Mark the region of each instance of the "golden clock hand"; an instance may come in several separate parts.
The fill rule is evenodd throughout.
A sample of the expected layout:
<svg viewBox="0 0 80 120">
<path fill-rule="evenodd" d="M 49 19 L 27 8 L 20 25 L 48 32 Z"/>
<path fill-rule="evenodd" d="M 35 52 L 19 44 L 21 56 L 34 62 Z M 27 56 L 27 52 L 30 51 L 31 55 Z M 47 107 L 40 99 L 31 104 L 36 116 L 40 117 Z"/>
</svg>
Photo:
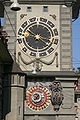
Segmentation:
<svg viewBox="0 0 80 120">
<path fill-rule="evenodd" d="M 47 39 L 48 40 L 50 39 L 42 37 L 39 35 L 37 33 L 37 35 L 34 33 L 29 29 L 27 31 L 32 33 L 35 37 L 35 38 L 39 40 L 40 38 L 43 39 Z M 44 40 L 41 41 L 44 41 L 46 43 Z"/>
<path fill-rule="evenodd" d="M 27 32 L 24 33 L 25 38 L 26 37 L 30 36 L 30 32 L 31 33 L 35 36 L 36 39 L 40 39 L 46 43 L 48 46 L 48 42 L 47 44 L 43 39 L 49 40 L 52 44 L 53 40 L 53 37 L 49 38 L 51 39 L 45 38 L 43 37 L 37 34 L 37 35 L 34 33 L 29 29 L 28 28 Z"/>
<path fill-rule="evenodd" d="M 54 37 L 51 37 L 50 39 L 42 37 L 41 35 L 40 37 L 41 39 L 45 39 L 50 41 L 52 44 L 53 42 Z"/>
<path fill-rule="evenodd" d="M 35 34 L 35 38 L 38 40 L 42 40 L 45 44 L 46 42 L 40 37 L 41 36 L 37 34 L 36 36 Z"/>
<path fill-rule="evenodd" d="M 47 45 L 49 45 L 49 43 L 45 41 L 40 37 L 39 39 L 42 41 Z"/>
<path fill-rule="evenodd" d="M 34 33 L 29 29 L 27 30 L 30 34 L 31 33 L 35 36 L 37 35 Z"/>
<path fill-rule="evenodd" d="M 51 37 L 50 39 L 42 37 L 43 36 L 39 36 L 43 39 L 49 40 L 52 44 L 54 37 Z"/>
<path fill-rule="evenodd" d="M 54 37 L 52 37 L 49 39 L 42 37 L 41 38 L 51 41 L 49 42 L 53 44 L 55 43 L 53 43 Z"/>
<path fill-rule="evenodd" d="M 25 32 L 24 36 L 26 37 L 27 35 L 27 38 L 30 34 L 31 33 L 28 34 L 29 30 L 32 34 L 34 34 L 34 37 L 38 40 L 40 39 L 47 45 L 49 44 L 43 40 L 40 36 L 41 35 L 36 34 L 38 35 L 35 34 L 29 29 L 27 30 L 28 32 Z"/>
<path fill-rule="evenodd" d="M 45 38 L 43 37 L 37 34 L 37 35 L 34 33 L 29 29 L 24 33 L 22 32 L 21 34 L 25 36 L 23 37 L 34 36 L 37 40 L 41 39 L 47 46 L 49 44 L 45 41 L 42 39 L 46 39 L 49 40 L 52 44 L 53 40 L 54 37 L 49 38 L 51 39 Z M 30 32 L 34 35 L 29 35 L 31 34 L 28 32 Z"/>
</svg>

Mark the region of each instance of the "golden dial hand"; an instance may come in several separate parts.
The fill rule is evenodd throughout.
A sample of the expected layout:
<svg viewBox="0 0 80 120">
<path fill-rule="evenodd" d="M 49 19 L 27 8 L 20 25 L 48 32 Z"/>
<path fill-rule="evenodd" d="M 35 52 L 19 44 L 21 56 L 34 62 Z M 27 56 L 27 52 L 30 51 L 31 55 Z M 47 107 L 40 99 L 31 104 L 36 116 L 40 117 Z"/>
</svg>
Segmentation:
<svg viewBox="0 0 80 120">
<path fill-rule="evenodd" d="M 35 36 L 36 36 L 35 32 L 34 34 L 29 28 L 27 31 Z"/>
<path fill-rule="evenodd" d="M 45 41 L 40 37 L 39 39 L 42 41 L 47 45 L 49 45 L 49 43 Z"/>
<path fill-rule="evenodd" d="M 43 36 L 39 36 L 43 39 L 49 40 L 52 44 L 54 37 L 51 37 L 50 39 L 42 37 Z"/>
<path fill-rule="evenodd" d="M 50 44 L 43 39 L 49 40 L 52 44 L 54 37 L 49 38 L 51 39 L 45 38 L 43 37 L 37 34 L 37 35 L 34 33 L 29 29 L 24 33 L 22 31 L 21 35 L 24 35 L 24 37 L 34 36 L 38 41 L 39 39 L 43 41 L 46 45 L 48 45 Z M 34 35 L 31 35 L 32 34 Z"/>
<path fill-rule="evenodd" d="M 29 29 L 26 31 L 28 31 L 30 35 L 31 32 L 38 41 L 39 39 L 43 41 L 46 45 L 49 45 L 47 42 L 42 39 L 40 35 L 37 34 L 37 35 L 34 33 Z"/>
<path fill-rule="evenodd" d="M 35 37 L 37 40 L 41 40 L 42 41 L 47 45 L 49 45 L 47 42 L 42 39 L 40 35 L 36 34 L 38 35 L 35 35 Z"/>
<path fill-rule="evenodd" d="M 34 33 L 29 29 L 27 31 L 35 36 L 36 39 L 44 39 L 49 40 L 51 43 L 51 39 L 53 39 L 53 37 L 49 39 L 47 38 L 45 38 L 37 34 L 37 35 Z M 43 40 L 43 41 L 44 41 L 45 40 Z"/>
</svg>

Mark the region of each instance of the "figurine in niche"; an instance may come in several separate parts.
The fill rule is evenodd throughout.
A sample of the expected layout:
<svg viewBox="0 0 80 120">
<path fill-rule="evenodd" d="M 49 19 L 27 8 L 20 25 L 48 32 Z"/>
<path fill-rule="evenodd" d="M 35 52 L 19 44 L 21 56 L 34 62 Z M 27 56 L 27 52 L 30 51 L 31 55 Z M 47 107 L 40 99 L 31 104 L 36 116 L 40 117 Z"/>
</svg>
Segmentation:
<svg viewBox="0 0 80 120">
<path fill-rule="evenodd" d="M 62 87 L 60 81 L 55 81 L 48 87 L 50 87 L 51 93 L 51 102 L 54 107 L 54 110 L 58 111 L 60 107 L 61 103 L 62 105 L 62 100 L 64 99 L 62 91 Z"/>
</svg>

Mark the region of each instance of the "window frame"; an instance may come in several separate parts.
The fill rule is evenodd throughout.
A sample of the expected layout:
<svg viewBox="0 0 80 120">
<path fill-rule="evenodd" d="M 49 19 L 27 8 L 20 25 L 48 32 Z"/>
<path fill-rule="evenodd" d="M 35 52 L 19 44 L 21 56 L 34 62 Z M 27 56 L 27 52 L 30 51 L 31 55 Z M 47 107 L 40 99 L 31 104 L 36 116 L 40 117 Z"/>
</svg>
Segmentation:
<svg viewBox="0 0 80 120">
<path fill-rule="evenodd" d="M 43 12 L 48 12 L 48 6 L 43 6 Z"/>
<path fill-rule="evenodd" d="M 27 12 L 32 12 L 32 7 L 30 6 L 27 7 Z"/>
</svg>

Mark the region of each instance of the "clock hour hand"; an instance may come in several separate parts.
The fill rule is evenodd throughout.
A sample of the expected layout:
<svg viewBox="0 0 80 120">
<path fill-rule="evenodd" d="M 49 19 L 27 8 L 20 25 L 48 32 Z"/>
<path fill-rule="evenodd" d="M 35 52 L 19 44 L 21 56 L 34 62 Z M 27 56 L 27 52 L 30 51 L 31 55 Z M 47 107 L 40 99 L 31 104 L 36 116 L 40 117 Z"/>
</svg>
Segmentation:
<svg viewBox="0 0 80 120">
<path fill-rule="evenodd" d="M 33 37 L 34 36 L 37 40 L 41 40 L 42 41 L 47 45 L 49 45 L 49 43 L 44 40 L 44 38 L 37 34 L 37 35 L 34 33 L 29 29 L 24 33 L 21 34 L 24 35 L 26 37 L 30 36 L 31 33 Z M 43 39 L 42 40 L 42 38 L 43 38 Z M 45 39 L 46 39 L 46 38 L 45 37 Z M 48 40 L 49 40 L 49 39 L 48 38 Z"/>
<path fill-rule="evenodd" d="M 40 40 L 44 39 L 48 40 L 51 42 L 52 42 L 53 37 L 49 39 L 47 38 L 45 38 L 37 34 L 37 35 L 34 33 L 29 29 L 27 31 L 33 35 L 34 35 L 36 39 L 42 39 Z M 42 41 L 46 42 L 44 40 Z"/>
<path fill-rule="evenodd" d="M 47 38 L 45 38 L 37 34 L 37 35 L 34 33 L 29 29 L 25 33 L 22 32 L 21 34 L 24 35 L 24 37 L 34 36 L 38 40 L 40 39 L 41 41 L 43 41 L 45 44 L 48 45 L 48 42 L 46 42 L 45 40 L 49 40 L 52 43 L 54 38 L 52 37 L 50 39 Z M 44 40 L 44 39 L 46 39 Z M 31 35 L 32 34 L 32 35 Z"/>
<path fill-rule="evenodd" d="M 37 35 L 34 33 L 29 29 L 27 31 L 33 35 L 34 35 L 34 36 L 38 41 L 40 39 L 42 41 L 47 45 L 49 44 L 44 40 L 42 39 L 40 35 L 37 34 Z"/>
<path fill-rule="evenodd" d="M 40 38 L 47 40 L 48 40 L 52 43 L 54 39 L 54 37 L 51 37 L 50 39 L 42 37 Z"/>
</svg>

